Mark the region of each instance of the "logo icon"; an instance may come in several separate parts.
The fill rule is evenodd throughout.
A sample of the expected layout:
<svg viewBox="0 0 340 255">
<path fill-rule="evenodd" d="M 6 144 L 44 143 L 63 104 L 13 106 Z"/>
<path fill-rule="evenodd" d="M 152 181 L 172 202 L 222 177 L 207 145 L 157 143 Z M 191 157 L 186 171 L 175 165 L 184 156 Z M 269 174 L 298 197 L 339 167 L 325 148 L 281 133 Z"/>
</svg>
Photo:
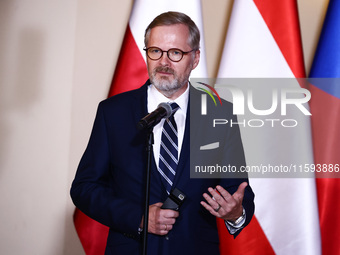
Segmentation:
<svg viewBox="0 0 340 255">
<path fill-rule="evenodd" d="M 217 97 L 221 105 L 222 105 L 222 102 L 220 97 L 216 90 L 211 86 L 202 82 L 196 82 L 198 83 L 205 86 L 211 90 Z M 213 95 L 209 90 L 199 87 L 196 87 L 199 89 L 207 93 L 213 100 L 215 104 L 216 107 L 217 105 L 217 103 Z"/>
</svg>

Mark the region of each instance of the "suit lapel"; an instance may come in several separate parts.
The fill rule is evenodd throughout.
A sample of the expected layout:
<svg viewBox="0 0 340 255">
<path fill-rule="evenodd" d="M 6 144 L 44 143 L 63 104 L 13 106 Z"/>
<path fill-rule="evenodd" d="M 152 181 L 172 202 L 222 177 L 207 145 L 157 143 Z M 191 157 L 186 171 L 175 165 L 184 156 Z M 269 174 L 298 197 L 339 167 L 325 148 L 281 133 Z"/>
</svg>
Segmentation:
<svg viewBox="0 0 340 255">
<path fill-rule="evenodd" d="M 189 171 L 190 157 L 190 95 L 189 98 L 186 117 L 186 121 L 184 134 L 181 152 L 179 160 L 173 185 L 173 188 L 177 187 L 177 185 L 181 182 L 185 181 L 189 178 L 181 178 L 187 175 L 186 171 Z"/>
<path fill-rule="evenodd" d="M 136 128 L 137 124 L 141 119 L 142 118 L 148 114 L 147 107 L 147 91 L 149 84 L 150 86 L 150 81 L 148 80 L 140 89 L 136 95 L 135 100 L 137 101 L 133 102 L 130 103 L 132 103 L 134 108 L 135 118 Z M 150 192 L 155 192 L 155 194 L 160 194 L 163 199 L 167 196 L 166 189 L 159 173 L 157 169 L 157 166 L 155 160 L 154 155 L 152 155 L 151 160 L 151 183 L 151 187 L 154 187 L 154 189 L 151 188 Z M 145 146 L 147 142 L 147 140 L 146 142 L 147 134 L 144 130 L 145 134 L 145 142 L 144 146 Z M 145 167 L 146 165 L 146 160 L 145 158 Z M 155 201 L 159 203 L 159 200 Z"/>
</svg>

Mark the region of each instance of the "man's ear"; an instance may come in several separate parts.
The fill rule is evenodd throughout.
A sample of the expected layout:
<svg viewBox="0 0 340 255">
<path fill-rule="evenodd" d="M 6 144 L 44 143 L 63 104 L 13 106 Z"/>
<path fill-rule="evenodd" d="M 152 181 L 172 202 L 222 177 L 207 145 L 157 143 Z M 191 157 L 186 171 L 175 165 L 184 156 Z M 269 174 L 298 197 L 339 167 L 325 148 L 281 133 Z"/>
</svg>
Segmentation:
<svg viewBox="0 0 340 255">
<path fill-rule="evenodd" d="M 200 50 L 196 50 L 195 53 L 194 61 L 193 64 L 193 68 L 191 69 L 195 69 L 199 63 L 200 57 Z"/>
</svg>

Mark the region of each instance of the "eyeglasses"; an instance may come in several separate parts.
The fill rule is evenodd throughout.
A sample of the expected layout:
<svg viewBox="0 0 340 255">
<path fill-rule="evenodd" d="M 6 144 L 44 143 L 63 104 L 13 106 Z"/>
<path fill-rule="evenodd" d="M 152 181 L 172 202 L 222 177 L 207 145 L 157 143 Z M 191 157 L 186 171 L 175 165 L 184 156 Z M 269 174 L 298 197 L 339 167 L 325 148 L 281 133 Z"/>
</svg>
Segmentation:
<svg viewBox="0 0 340 255">
<path fill-rule="evenodd" d="M 166 52 L 169 59 L 174 62 L 178 62 L 182 59 L 184 55 L 192 52 L 196 50 L 195 49 L 185 52 L 181 50 L 176 48 L 172 48 L 167 51 L 164 51 L 157 47 L 148 47 L 150 48 L 146 48 L 142 49 L 145 50 L 148 57 L 152 60 L 158 60 L 162 57 L 164 52 Z"/>
</svg>

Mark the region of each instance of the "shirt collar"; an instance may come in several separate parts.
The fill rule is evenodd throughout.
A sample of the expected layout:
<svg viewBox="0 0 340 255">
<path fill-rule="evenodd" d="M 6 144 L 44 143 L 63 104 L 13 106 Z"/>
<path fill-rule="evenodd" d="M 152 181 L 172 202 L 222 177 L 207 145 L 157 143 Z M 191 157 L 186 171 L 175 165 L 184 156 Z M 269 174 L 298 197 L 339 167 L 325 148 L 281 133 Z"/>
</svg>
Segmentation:
<svg viewBox="0 0 340 255">
<path fill-rule="evenodd" d="M 148 112 L 152 112 L 153 111 L 157 108 L 160 103 L 165 102 L 165 103 L 170 102 L 176 102 L 184 113 L 186 115 L 188 105 L 189 95 L 189 84 L 188 86 L 184 93 L 174 100 L 170 100 L 157 90 L 153 84 L 150 84 L 152 85 L 148 87 Z"/>
</svg>

